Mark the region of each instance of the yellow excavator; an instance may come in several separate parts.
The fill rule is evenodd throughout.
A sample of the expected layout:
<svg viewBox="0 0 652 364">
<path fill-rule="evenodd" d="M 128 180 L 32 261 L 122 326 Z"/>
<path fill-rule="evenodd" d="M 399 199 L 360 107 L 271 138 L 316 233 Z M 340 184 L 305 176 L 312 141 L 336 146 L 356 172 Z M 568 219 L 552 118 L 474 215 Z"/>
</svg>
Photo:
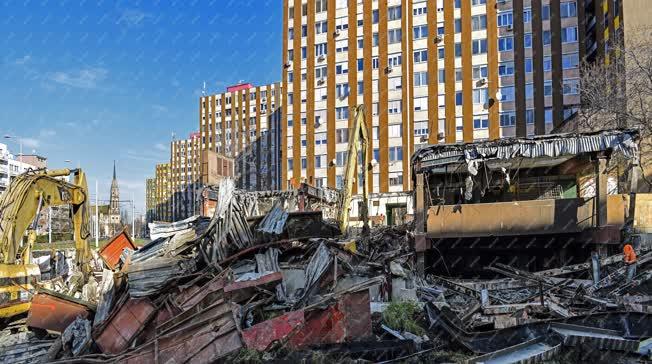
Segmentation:
<svg viewBox="0 0 652 364">
<path fill-rule="evenodd" d="M 36 238 L 36 228 L 39 212 L 51 206 L 70 205 L 72 214 L 76 252 L 75 262 L 85 278 L 89 272 L 90 251 L 87 242 L 89 231 L 89 210 L 88 205 L 89 197 L 85 173 L 80 169 L 59 169 L 46 171 L 48 170 L 29 171 L 13 178 L 8 188 L 0 197 L 0 319 L 7 318 L 26 312 L 30 307 L 30 291 L 33 291 L 35 283 L 41 277 L 38 265 L 32 263 L 31 249 Z M 72 183 L 58 178 L 72 175 Z"/>
<path fill-rule="evenodd" d="M 364 105 L 358 105 L 355 110 L 355 114 L 354 121 L 349 131 L 348 154 L 345 169 L 344 184 L 341 196 L 341 206 L 338 216 L 338 220 L 341 234 L 346 235 L 348 230 L 349 223 L 350 205 L 354 183 L 360 174 L 361 177 L 362 191 L 362 202 L 359 214 L 361 216 L 363 224 L 363 235 L 369 231 L 368 216 L 368 195 L 366 177 L 369 168 L 368 165 L 371 161 L 367 146 L 368 142 L 367 124 L 365 118 L 365 110 Z M 356 165 L 359 153 L 361 156 L 361 172 L 356 171 Z"/>
</svg>

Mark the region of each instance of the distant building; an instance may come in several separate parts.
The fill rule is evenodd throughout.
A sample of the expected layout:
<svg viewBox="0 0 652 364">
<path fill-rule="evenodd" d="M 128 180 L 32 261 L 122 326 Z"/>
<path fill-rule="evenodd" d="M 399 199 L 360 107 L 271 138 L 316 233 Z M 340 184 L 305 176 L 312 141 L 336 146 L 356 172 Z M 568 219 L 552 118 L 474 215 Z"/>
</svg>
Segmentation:
<svg viewBox="0 0 652 364">
<path fill-rule="evenodd" d="M 146 223 L 154 221 L 156 205 L 156 178 L 147 178 L 146 181 Z"/>
<path fill-rule="evenodd" d="M 155 185 L 155 203 L 154 220 L 163 221 L 171 221 L 172 213 L 171 193 L 170 174 L 170 163 L 156 164 Z"/>
<path fill-rule="evenodd" d="M 37 169 L 44 168 L 46 164 L 46 158 L 44 157 L 33 158 L 35 155 L 14 156 L 9 150 L 6 144 L 0 143 L 0 193 L 4 191 L 9 185 L 11 178 L 20 174 L 21 174 L 30 169 Z"/>
<path fill-rule="evenodd" d="M 108 215 L 109 220 L 112 227 L 111 235 L 117 232 L 121 225 L 120 202 L 119 192 L 119 188 L 117 180 L 116 171 L 115 161 L 114 160 L 113 173 L 113 177 L 111 185 L 110 194 L 110 201 Z"/>
</svg>

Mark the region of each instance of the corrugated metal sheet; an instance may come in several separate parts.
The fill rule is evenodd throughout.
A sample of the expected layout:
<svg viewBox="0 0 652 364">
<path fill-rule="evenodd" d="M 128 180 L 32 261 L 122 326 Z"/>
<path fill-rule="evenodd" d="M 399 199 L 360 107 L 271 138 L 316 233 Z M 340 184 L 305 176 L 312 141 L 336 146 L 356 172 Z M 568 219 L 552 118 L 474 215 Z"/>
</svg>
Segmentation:
<svg viewBox="0 0 652 364">
<path fill-rule="evenodd" d="M 124 229 L 123 231 L 114 236 L 105 246 L 100 249 L 99 254 L 110 269 L 114 269 L 119 261 L 123 251 L 126 248 L 136 251 L 136 247 L 127 232 Z"/>
<path fill-rule="evenodd" d="M 41 289 L 37 294 L 33 296 L 31 305 L 27 319 L 27 325 L 31 327 L 35 327 L 58 332 L 63 332 L 77 317 L 86 318 L 90 315 L 91 309 L 95 309 L 93 305 L 87 304 L 73 298 L 69 297 L 53 292 Z"/>
<path fill-rule="evenodd" d="M 640 134 L 635 130 L 611 130 L 594 133 L 580 134 L 567 134 L 549 135 L 532 138 L 504 138 L 497 140 L 472 143 L 442 144 L 427 146 L 417 151 L 412 157 L 412 164 L 420 163 L 420 168 L 426 168 L 461 161 L 462 154 L 465 161 L 494 159 L 507 160 L 515 158 L 559 157 L 569 155 L 610 150 L 620 152 L 629 157 L 636 155 L 638 151 L 637 140 Z"/>
<path fill-rule="evenodd" d="M 145 297 L 140 299 L 129 299 L 109 319 L 107 323 L 99 334 L 94 340 L 103 353 L 110 354 L 120 353 L 127 348 L 134 338 L 138 335 L 153 316 L 156 310 L 150 300 Z"/>
</svg>

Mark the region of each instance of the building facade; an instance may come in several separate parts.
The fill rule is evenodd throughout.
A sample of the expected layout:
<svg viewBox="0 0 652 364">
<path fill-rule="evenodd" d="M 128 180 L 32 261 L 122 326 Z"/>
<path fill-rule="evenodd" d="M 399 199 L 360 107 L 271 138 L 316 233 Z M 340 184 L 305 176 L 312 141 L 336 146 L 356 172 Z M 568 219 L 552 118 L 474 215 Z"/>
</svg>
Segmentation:
<svg viewBox="0 0 652 364">
<path fill-rule="evenodd" d="M 156 206 L 156 178 L 147 178 L 145 183 L 146 199 L 146 213 L 145 220 L 146 218 L 146 223 L 153 222 L 155 218 Z"/>
<path fill-rule="evenodd" d="M 161 221 L 171 221 L 172 215 L 172 209 L 170 173 L 170 163 L 162 163 L 156 165 L 155 178 L 155 207 L 153 215 L 154 215 L 154 220 Z"/>
<path fill-rule="evenodd" d="M 234 178 L 239 188 L 250 190 L 272 190 L 280 188 L 280 168 L 279 157 L 281 109 L 283 95 L 279 83 L 260 86 L 255 86 L 249 83 L 244 83 L 228 87 L 224 93 L 200 97 L 199 103 L 199 122 L 202 150 L 209 150 L 234 160 L 235 164 Z"/>
<path fill-rule="evenodd" d="M 30 169 L 39 169 L 45 167 L 47 161 L 45 157 L 38 157 L 38 159 L 34 159 L 35 156 L 31 155 L 16 156 L 11 153 L 6 144 L 0 143 L 0 194 L 7 189 L 13 177 L 23 173 Z"/>
<path fill-rule="evenodd" d="M 422 144 L 447 143 L 546 134 L 574 113 L 580 104 L 579 85 L 581 59 L 594 57 L 605 50 L 605 39 L 620 27 L 621 2 L 611 0 L 432 0 L 319 0 L 313 1 L 283 0 L 283 59 L 282 84 L 286 100 L 281 127 L 281 160 L 286 161 L 281 167 L 283 187 L 290 181 L 300 179 L 317 186 L 337 187 L 342 186 L 349 128 L 353 120 L 352 107 L 364 103 L 370 139 L 368 147 L 375 161 L 367 176 L 373 193 L 383 193 L 410 190 L 411 181 L 409 161 L 411 154 Z"/>
<path fill-rule="evenodd" d="M 172 195 L 172 218 L 175 220 L 186 218 L 195 214 L 198 209 L 198 197 L 201 175 L 201 154 L 200 145 L 201 139 L 199 133 L 195 132 L 190 134 L 189 138 L 181 140 L 175 140 L 171 142 L 170 174 L 169 178 Z"/>
</svg>

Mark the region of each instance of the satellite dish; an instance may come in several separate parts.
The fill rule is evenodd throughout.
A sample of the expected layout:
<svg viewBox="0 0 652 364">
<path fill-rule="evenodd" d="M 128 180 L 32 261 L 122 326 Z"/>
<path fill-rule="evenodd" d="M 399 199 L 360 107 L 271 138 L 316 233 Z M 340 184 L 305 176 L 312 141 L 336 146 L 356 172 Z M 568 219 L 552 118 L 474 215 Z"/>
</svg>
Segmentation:
<svg viewBox="0 0 652 364">
<path fill-rule="evenodd" d="M 501 91 L 498 91 L 496 94 L 496 99 L 499 101 L 501 101 L 503 97 L 503 95 Z"/>
</svg>

